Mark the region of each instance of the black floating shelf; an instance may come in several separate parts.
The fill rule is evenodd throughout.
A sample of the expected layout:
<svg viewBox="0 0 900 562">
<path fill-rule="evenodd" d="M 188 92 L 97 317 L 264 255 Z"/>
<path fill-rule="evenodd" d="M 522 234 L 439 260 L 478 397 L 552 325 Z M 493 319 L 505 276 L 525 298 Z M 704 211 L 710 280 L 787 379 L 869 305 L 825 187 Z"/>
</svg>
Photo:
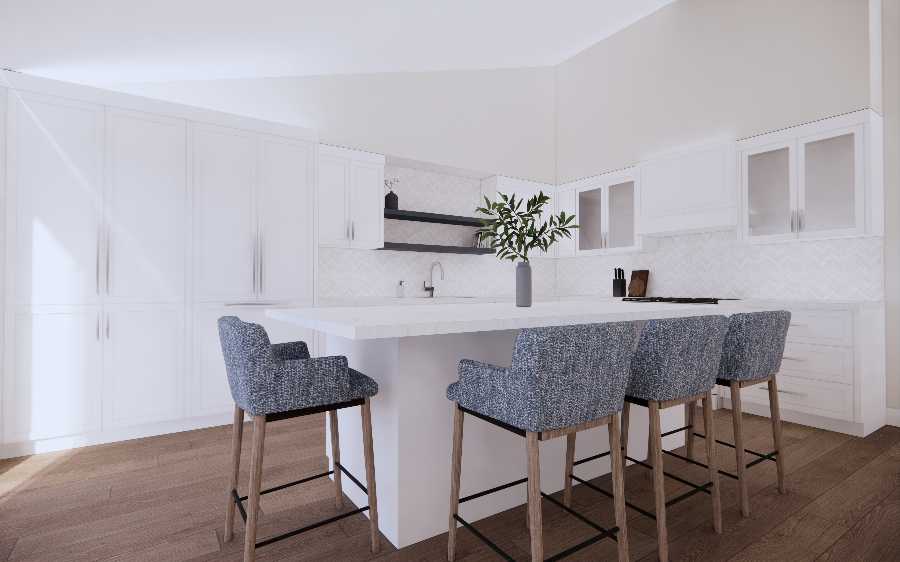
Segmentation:
<svg viewBox="0 0 900 562">
<path fill-rule="evenodd" d="M 384 218 L 388 219 L 412 221 L 463 226 L 481 227 L 484 223 L 483 219 L 475 217 L 470 217 L 404 210 L 398 210 L 384 209 Z"/>
<path fill-rule="evenodd" d="M 462 246 L 449 246 L 439 245 L 417 244 L 389 242 L 385 242 L 382 250 L 418 252 L 447 253 L 479 255 L 494 254 L 493 248 L 482 248 Z"/>
</svg>

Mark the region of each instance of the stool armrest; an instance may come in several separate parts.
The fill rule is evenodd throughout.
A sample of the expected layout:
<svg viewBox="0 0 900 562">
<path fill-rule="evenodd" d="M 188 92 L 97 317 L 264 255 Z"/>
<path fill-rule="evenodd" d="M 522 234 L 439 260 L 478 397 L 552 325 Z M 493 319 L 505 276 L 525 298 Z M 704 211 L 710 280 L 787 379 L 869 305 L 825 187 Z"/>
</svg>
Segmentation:
<svg viewBox="0 0 900 562">
<path fill-rule="evenodd" d="M 273 358 L 277 361 L 309 359 L 310 355 L 306 342 L 301 341 L 291 342 L 275 344 L 271 345 L 271 350 Z"/>
</svg>

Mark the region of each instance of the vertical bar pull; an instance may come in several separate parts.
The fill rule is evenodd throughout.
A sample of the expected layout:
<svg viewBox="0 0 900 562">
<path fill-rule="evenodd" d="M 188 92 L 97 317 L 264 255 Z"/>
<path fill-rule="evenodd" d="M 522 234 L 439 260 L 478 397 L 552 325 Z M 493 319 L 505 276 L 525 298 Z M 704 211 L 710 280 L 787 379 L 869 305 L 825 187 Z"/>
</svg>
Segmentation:
<svg viewBox="0 0 900 562">
<path fill-rule="evenodd" d="M 106 293 L 108 297 L 110 294 L 110 270 L 111 248 L 111 227 L 108 225 L 107 230 L 106 256 L 105 271 Z"/>
<path fill-rule="evenodd" d="M 100 294 L 100 263 L 101 241 L 102 234 L 101 233 L 101 226 L 98 225 L 97 229 L 96 244 L 95 274 L 95 278 L 96 294 L 98 297 Z"/>
<path fill-rule="evenodd" d="M 96 338 L 98 342 L 100 339 L 100 312 L 98 312 L 96 318 Z"/>
<path fill-rule="evenodd" d="M 110 338 L 110 325 L 109 314 L 107 311 L 106 316 L 106 322 L 105 331 L 106 339 L 109 340 Z"/>
<path fill-rule="evenodd" d="M 258 261 L 258 245 L 256 236 L 254 236 L 253 244 L 252 257 L 252 291 L 255 297 L 257 293 L 258 279 L 258 269 L 257 265 Z"/>
<path fill-rule="evenodd" d="M 264 269 L 264 254 L 263 237 L 260 229 L 257 236 L 258 250 L 258 295 L 261 296 L 264 294 L 264 277 L 263 273 Z"/>
</svg>

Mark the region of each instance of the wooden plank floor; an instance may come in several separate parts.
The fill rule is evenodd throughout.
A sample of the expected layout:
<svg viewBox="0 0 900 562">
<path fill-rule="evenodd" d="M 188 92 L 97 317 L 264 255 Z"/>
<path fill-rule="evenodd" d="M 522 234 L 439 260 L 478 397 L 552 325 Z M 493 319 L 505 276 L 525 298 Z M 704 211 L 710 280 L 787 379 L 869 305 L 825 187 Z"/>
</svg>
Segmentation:
<svg viewBox="0 0 900 562">
<path fill-rule="evenodd" d="M 120 443 L 0 461 L 0 560 L 240 561 L 243 532 L 231 543 L 223 544 L 224 499 L 229 459 L 230 427 L 219 427 Z M 900 560 L 900 428 L 886 427 L 865 439 L 785 423 L 787 494 L 776 493 L 774 462 L 750 468 L 751 518 L 739 516 L 736 482 L 723 477 L 724 534 L 713 534 L 709 497 L 701 493 L 669 509 L 670 556 L 672 560 Z M 367 519 L 356 516 L 259 550 L 258 560 L 445 560 L 446 534 L 396 552 L 387 543 L 377 557 L 369 553 Z M 323 416 L 273 423 L 267 435 L 264 486 L 270 486 L 325 470 Z M 334 514 L 331 480 L 324 479 L 263 497 L 259 537 L 266 537 Z M 519 560 L 527 560 L 529 540 L 522 506 L 479 522 L 479 528 Z M 545 548 L 548 555 L 591 536 L 591 529 L 544 501 Z M 635 560 L 655 560 L 655 523 L 629 510 L 631 552 Z M 573 498 L 577 508 L 607 527 L 613 524 L 612 502 L 580 485 Z M 628 499 L 649 509 L 654 504 L 648 470 L 630 466 L 625 477 Z M 769 420 L 748 415 L 745 419 L 746 447 L 756 450 L 771 449 Z M 461 562 L 497 559 L 465 529 L 460 531 L 457 553 Z M 570 558 L 574 560 L 615 560 L 615 543 L 606 540 Z M 702 482 L 705 470 L 667 456 L 666 469 Z M 716 412 L 719 436 L 731 440 L 730 412 Z M 718 448 L 721 467 L 733 471 L 735 463 L 730 449 Z M 242 481 L 246 487 L 250 438 L 245 440 Z M 667 491 L 671 496 L 686 489 L 669 479 Z M 694 448 L 702 461 L 702 441 Z M 607 476 L 596 482 L 609 489 Z"/>
</svg>

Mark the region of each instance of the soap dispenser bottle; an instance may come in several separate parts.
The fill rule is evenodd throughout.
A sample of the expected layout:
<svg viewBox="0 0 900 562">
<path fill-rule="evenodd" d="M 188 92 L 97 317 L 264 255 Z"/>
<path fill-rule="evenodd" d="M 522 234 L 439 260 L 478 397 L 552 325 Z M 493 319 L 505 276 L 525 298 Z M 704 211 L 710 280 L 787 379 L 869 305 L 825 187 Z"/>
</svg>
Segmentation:
<svg viewBox="0 0 900 562">
<path fill-rule="evenodd" d="M 404 298 L 405 296 L 405 282 L 402 280 L 400 280 L 396 288 L 396 294 L 397 298 Z"/>
</svg>

